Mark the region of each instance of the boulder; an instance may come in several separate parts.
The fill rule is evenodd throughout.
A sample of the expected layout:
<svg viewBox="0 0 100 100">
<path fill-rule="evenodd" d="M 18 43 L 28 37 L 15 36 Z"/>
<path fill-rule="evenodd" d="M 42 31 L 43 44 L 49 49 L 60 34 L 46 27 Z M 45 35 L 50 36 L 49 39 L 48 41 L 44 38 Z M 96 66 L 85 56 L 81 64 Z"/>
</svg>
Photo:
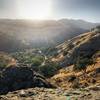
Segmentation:
<svg viewBox="0 0 100 100">
<path fill-rule="evenodd" d="M 13 66 L 7 68 L 2 71 L 2 76 L 0 78 L 0 93 L 7 93 L 9 91 L 13 91 L 26 88 L 37 87 L 44 87 L 48 88 L 53 86 L 41 75 L 33 71 L 31 68 L 27 67 L 16 67 L 18 66 L 14 67 L 16 66 L 11 67 Z"/>
</svg>

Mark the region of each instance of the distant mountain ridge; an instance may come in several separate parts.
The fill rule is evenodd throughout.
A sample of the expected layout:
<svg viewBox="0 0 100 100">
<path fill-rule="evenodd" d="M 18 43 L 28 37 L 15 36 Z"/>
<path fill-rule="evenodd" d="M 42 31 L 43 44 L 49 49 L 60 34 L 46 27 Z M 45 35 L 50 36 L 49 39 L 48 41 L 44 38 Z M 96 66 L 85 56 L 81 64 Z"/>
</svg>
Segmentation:
<svg viewBox="0 0 100 100">
<path fill-rule="evenodd" d="M 41 21 L 23 20 L 18 20 L 4 19 L 0 19 L 0 51 L 16 51 L 26 49 L 38 47 L 46 47 L 55 46 L 59 44 L 64 42 L 64 41 L 74 37 L 84 32 L 86 32 L 92 28 L 98 25 L 98 23 L 92 23 L 81 20 L 74 20 L 64 19 L 56 21 L 57 20 L 47 20 Z"/>
</svg>

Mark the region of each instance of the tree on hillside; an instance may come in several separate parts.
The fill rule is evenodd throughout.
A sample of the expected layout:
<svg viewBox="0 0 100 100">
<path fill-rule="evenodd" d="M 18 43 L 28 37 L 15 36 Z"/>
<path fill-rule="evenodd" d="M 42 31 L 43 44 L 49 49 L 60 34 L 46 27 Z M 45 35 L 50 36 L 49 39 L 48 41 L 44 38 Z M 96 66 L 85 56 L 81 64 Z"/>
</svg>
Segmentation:
<svg viewBox="0 0 100 100">
<path fill-rule="evenodd" d="M 42 64 L 39 69 L 41 74 L 45 76 L 46 77 L 50 77 L 54 75 L 60 68 L 58 64 L 53 62 L 48 62 L 50 61 L 46 62 L 46 64 L 42 66 Z"/>
<path fill-rule="evenodd" d="M 81 70 L 84 72 L 85 75 L 86 73 L 87 66 L 93 64 L 93 59 L 91 58 L 85 58 L 87 57 L 83 58 L 79 56 L 76 61 L 74 66 L 74 70 L 82 71 Z"/>
</svg>

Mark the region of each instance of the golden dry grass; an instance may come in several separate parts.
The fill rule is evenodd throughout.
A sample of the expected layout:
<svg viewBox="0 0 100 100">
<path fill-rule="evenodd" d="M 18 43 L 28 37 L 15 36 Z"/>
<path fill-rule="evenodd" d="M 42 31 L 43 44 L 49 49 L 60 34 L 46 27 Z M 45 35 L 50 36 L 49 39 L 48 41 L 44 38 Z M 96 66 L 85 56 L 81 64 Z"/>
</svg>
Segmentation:
<svg viewBox="0 0 100 100">
<path fill-rule="evenodd" d="M 74 72 L 76 71 L 65 69 L 61 69 L 58 74 L 57 74 L 51 78 L 51 81 L 55 82 L 58 86 L 60 86 L 64 88 L 69 88 L 73 83 L 68 82 L 67 79 L 69 77 L 73 75 L 77 77 L 79 79 L 79 83 L 83 85 L 83 86 L 88 85 L 90 85 L 95 84 L 95 80 L 97 84 L 98 82 L 100 85 L 100 73 L 96 73 L 98 74 L 94 77 L 93 75 L 95 74 L 96 69 L 100 68 L 100 57 L 98 57 L 95 64 L 91 65 L 92 66 L 87 66 L 87 67 L 85 75 L 84 76 L 84 72 L 82 71 Z M 74 65 L 70 66 L 71 69 L 74 67 L 72 66 Z"/>
</svg>

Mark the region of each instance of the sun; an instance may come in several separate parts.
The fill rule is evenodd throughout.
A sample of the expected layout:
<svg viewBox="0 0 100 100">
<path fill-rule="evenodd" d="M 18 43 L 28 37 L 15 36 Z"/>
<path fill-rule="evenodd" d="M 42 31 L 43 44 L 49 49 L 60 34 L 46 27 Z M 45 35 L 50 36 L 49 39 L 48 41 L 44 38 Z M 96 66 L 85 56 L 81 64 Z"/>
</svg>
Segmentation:
<svg viewBox="0 0 100 100">
<path fill-rule="evenodd" d="M 20 0 L 19 7 L 19 15 L 21 18 L 28 19 L 40 19 L 38 20 L 45 19 L 49 19 L 52 13 L 52 4 L 51 0 L 25 0 L 24 2 L 21 0 Z"/>
</svg>

